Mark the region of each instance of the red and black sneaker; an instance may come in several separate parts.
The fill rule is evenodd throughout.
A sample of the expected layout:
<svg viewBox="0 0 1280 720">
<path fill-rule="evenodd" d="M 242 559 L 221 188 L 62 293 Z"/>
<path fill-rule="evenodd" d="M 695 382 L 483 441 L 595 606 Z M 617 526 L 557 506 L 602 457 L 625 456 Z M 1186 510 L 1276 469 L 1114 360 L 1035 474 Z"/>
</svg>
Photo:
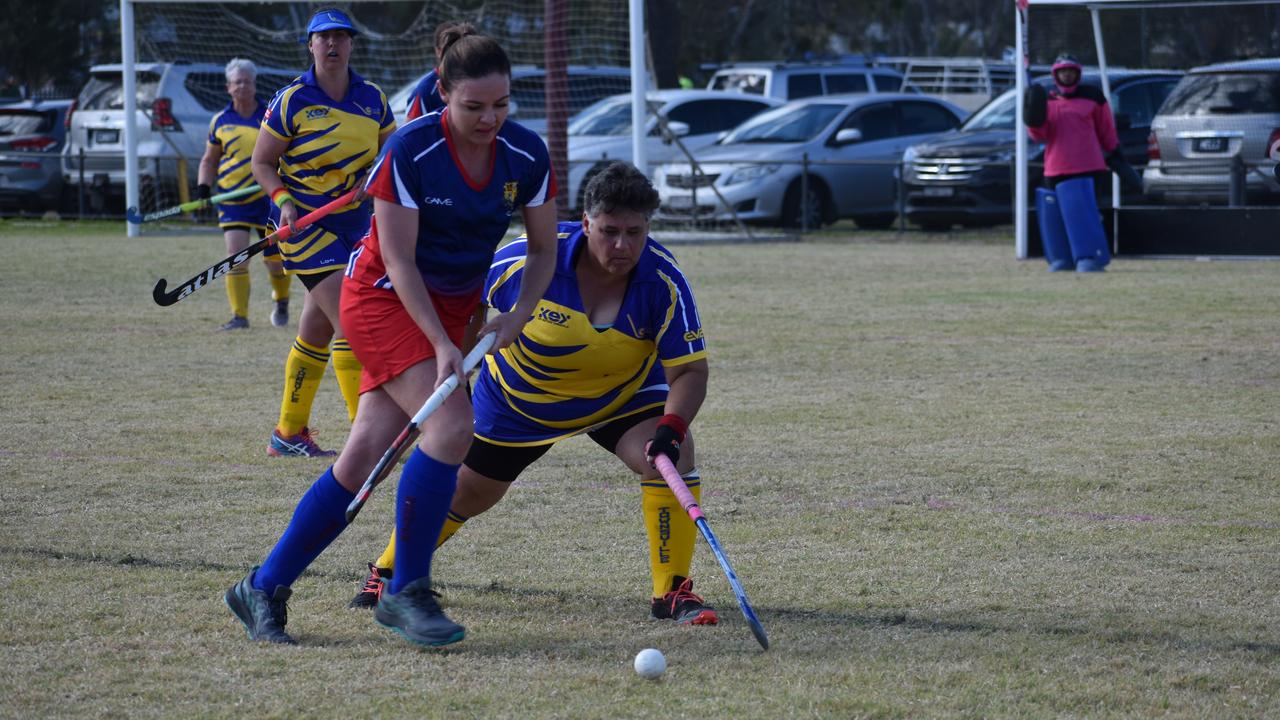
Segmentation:
<svg viewBox="0 0 1280 720">
<path fill-rule="evenodd" d="M 706 605 L 701 597 L 692 592 L 692 580 L 679 576 L 674 576 L 672 584 L 673 589 L 660 598 L 654 598 L 651 603 L 651 617 L 655 619 L 670 619 L 679 624 L 700 625 L 714 625 L 718 623 L 718 618 L 714 609 Z"/>
<path fill-rule="evenodd" d="M 351 601 L 348 607 L 354 609 L 372 609 L 376 607 L 383 594 L 385 585 L 384 581 L 391 579 L 394 570 L 380 568 L 369 562 L 369 573 L 364 581 L 360 591 Z"/>
</svg>

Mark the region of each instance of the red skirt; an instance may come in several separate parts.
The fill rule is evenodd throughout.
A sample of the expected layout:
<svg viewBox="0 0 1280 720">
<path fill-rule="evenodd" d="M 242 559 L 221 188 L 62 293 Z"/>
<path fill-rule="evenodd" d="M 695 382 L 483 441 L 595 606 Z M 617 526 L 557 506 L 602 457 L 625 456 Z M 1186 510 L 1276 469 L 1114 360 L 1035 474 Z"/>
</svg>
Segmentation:
<svg viewBox="0 0 1280 720">
<path fill-rule="evenodd" d="M 359 393 L 364 393 L 379 387 L 414 365 L 435 357 L 434 347 L 407 311 L 395 291 L 367 286 L 348 277 L 343 280 L 339 321 L 354 353 L 363 366 Z M 429 291 L 433 306 L 449 338 L 460 348 L 466 330 L 479 303 L 481 291 L 463 296 L 443 296 Z"/>
</svg>

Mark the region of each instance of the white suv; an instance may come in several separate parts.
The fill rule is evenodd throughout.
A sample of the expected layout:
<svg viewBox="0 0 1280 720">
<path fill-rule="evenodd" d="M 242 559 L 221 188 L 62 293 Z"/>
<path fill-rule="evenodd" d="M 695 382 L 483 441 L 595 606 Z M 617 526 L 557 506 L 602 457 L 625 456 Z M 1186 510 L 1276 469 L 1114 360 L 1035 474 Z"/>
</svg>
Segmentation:
<svg viewBox="0 0 1280 720">
<path fill-rule="evenodd" d="M 834 94 L 912 91 L 903 89 L 904 75 L 893 68 L 843 63 L 788 63 L 748 62 L 729 64 L 717 70 L 708 81 L 707 89 L 745 92 L 788 101 L 809 97 Z"/>
<path fill-rule="evenodd" d="M 142 207 L 176 202 L 179 173 L 178 158 L 185 158 L 185 179 L 189 188 L 195 185 L 198 165 L 207 141 L 209 123 L 213 115 L 229 103 L 223 66 L 214 64 L 138 63 L 136 67 L 138 151 Z M 123 201 L 125 184 L 123 66 L 117 63 L 91 67 L 90 78 L 77 99 L 70 116 L 67 141 L 62 160 L 64 179 L 73 192 L 80 192 L 82 181 L 88 188 L 96 209 L 102 210 L 104 201 Z M 259 68 L 257 80 L 258 95 L 264 102 L 299 74 L 291 71 Z"/>
</svg>

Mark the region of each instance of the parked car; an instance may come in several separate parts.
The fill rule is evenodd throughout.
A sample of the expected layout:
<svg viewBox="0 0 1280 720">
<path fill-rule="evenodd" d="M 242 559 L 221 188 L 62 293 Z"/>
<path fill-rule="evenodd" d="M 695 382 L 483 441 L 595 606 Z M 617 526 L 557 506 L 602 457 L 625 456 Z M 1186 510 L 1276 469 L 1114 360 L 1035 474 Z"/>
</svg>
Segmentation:
<svg viewBox="0 0 1280 720">
<path fill-rule="evenodd" d="M 186 181 L 190 188 L 195 186 L 198 164 L 207 143 L 209 122 L 214 114 L 229 103 L 223 65 L 210 64 L 162 63 L 137 63 L 136 68 L 136 88 L 139 172 L 144 189 L 159 190 L 174 200 L 178 179 L 177 158 L 186 159 Z M 83 150 L 83 181 L 106 198 L 123 199 L 125 187 L 123 70 L 119 63 L 91 67 L 90 77 L 73 106 L 62 164 L 66 182 L 74 190 L 79 191 Z M 267 102 L 278 88 L 292 81 L 299 72 L 259 67 L 257 79 L 258 97 Z"/>
<path fill-rule="evenodd" d="M 786 101 L 821 95 L 873 92 L 897 92 L 903 89 L 904 79 L 902 72 L 889 67 L 835 62 L 817 63 L 742 62 L 726 65 L 715 71 L 708 82 L 707 89 L 735 91 L 765 96 Z"/>
<path fill-rule="evenodd" d="M 766 97 L 719 91 L 670 89 L 649 92 L 646 97 L 650 113 L 647 121 L 645 150 L 648 164 L 652 166 L 683 156 L 682 146 L 691 152 L 714 142 L 725 133 L 764 110 L 782 105 L 782 101 Z M 627 93 L 601 100 L 577 115 L 568 127 L 568 196 L 570 207 L 582 208 L 581 197 L 587 180 L 612 160 L 632 161 L 632 95 Z M 663 118 L 669 131 L 679 142 L 664 134 L 657 115 Z"/>
<path fill-rule="evenodd" d="M 631 90 L 630 70 L 626 67 L 569 65 L 567 69 L 568 83 L 567 117 L 572 117 L 588 106 L 604 97 Z M 544 136 L 547 124 L 545 102 L 545 69 L 528 64 L 512 67 L 511 84 L 511 97 L 512 105 L 510 118 Z M 411 82 L 401 87 L 389 100 L 398 121 L 403 122 L 407 116 L 408 102 L 413 91 L 427 73 L 425 72 Z"/>
<path fill-rule="evenodd" d="M 673 162 L 658 169 L 654 180 L 663 201 L 658 216 L 669 219 L 697 217 L 719 221 L 741 220 L 777 222 L 791 226 L 817 227 L 850 216 L 860 227 L 879 228 L 889 227 L 897 216 L 894 173 L 905 148 L 926 138 L 958 127 L 966 114 L 961 108 L 945 101 L 914 93 L 826 96 L 792 102 L 751 119 L 714 145 L 694 154 L 702 173 L 696 177 L 690 162 Z M 725 198 L 723 202 L 712 192 L 711 185 Z"/>
<path fill-rule="evenodd" d="M 960 128 L 911 147 L 903 154 L 903 185 L 907 220 L 930 230 L 944 230 L 955 224 L 972 226 L 1011 223 L 1013 210 L 1013 162 L 1015 153 L 1016 89 L 1010 89 L 974 113 Z M 1108 73 L 1120 146 L 1127 161 L 1139 170 L 1146 164 L 1146 138 L 1156 109 L 1182 76 L 1177 72 L 1115 70 Z M 1034 188 L 1043 182 L 1043 146 L 1028 140 L 1028 183 Z M 1101 191 L 1105 205 L 1110 203 L 1110 174 L 1104 175 Z M 1081 83 L 1099 85 L 1101 80 L 1095 71 L 1084 74 Z M 1047 76 L 1034 79 L 1049 88 L 1053 80 Z"/>
<path fill-rule="evenodd" d="M 69 100 L 27 100 L 0 106 L 0 209 L 38 211 L 58 208 L 63 190 L 63 180 L 60 159 L 66 136 L 65 119 L 73 101 Z"/>
<path fill-rule="evenodd" d="M 1280 187 L 1271 171 L 1268 149 L 1280 138 L 1280 57 L 1213 65 L 1191 69 L 1168 96 L 1151 124 L 1148 147 L 1150 160 L 1144 173 L 1144 189 L 1152 196 L 1169 203 L 1225 203 L 1229 196 L 1231 163 L 1235 157 L 1259 171 L 1247 172 L 1245 190 L 1249 202 L 1280 203 Z"/>
</svg>

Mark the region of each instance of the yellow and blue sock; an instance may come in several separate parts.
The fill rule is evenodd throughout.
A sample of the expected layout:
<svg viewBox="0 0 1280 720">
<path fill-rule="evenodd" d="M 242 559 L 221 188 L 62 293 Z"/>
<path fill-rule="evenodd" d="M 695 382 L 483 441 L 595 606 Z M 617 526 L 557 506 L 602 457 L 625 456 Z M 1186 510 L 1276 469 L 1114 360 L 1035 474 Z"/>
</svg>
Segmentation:
<svg viewBox="0 0 1280 720">
<path fill-rule="evenodd" d="M 318 478 L 300 500 L 289 525 L 252 580 L 253 587 L 271 594 L 278 584 L 289 587 L 301 574 L 346 527 L 346 508 L 355 495 L 337 482 L 331 466 Z"/>
<path fill-rule="evenodd" d="M 445 522 L 456 487 L 459 464 L 447 464 L 430 457 L 416 446 L 404 466 L 397 491 L 396 520 L 397 545 L 394 572 L 389 590 L 393 595 L 418 578 L 429 577 L 434 546 L 433 542 L 438 539 Z"/>
<path fill-rule="evenodd" d="M 354 422 L 359 400 L 359 389 L 362 370 L 362 365 L 356 357 L 345 337 L 333 341 L 331 345 L 331 355 L 333 368 L 339 384 L 341 392 L 347 407 L 350 421 Z"/>
<path fill-rule="evenodd" d="M 649 543 L 649 555 L 653 586 L 653 597 L 661 597 L 671 590 L 674 576 L 689 577 L 697 531 L 695 525 L 681 505 L 673 492 L 661 478 L 642 481 L 642 510 Z M 700 477 L 696 469 L 683 476 L 695 500 L 700 502 Z"/>
<path fill-rule="evenodd" d="M 250 277 L 247 267 L 240 265 L 229 271 L 226 276 L 226 290 L 231 311 L 234 316 L 247 318 L 250 294 Z"/>
<path fill-rule="evenodd" d="M 315 397 L 330 355 L 326 348 L 310 345 L 297 336 L 286 361 L 284 389 L 277 429 L 281 436 L 288 437 L 296 435 L 308 424 Z"/>
</svg>

